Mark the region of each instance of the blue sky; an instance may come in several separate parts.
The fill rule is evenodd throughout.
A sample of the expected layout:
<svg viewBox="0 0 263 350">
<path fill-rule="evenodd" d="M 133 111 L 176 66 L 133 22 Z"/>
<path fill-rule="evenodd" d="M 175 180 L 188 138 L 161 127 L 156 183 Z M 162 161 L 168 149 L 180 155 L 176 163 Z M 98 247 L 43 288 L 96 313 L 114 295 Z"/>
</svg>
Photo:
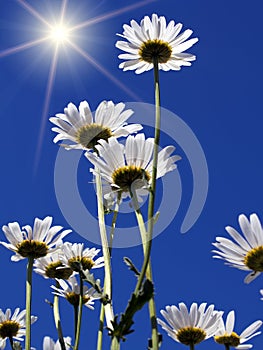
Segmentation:
<svg viewBox="0 0 263 350">
<path fill-rule="evenodd" d="M 247 325 L 262 317 L 263 305 L 258 290 L 263 289 L 262 276 L 247 286 L 243 282 L 246 273 L 224 266 L 222 261 L 212 259 L 212 244 L 217 236 L 227 236 L 223 228 L 228 224 L 238 229 L 237 216 L 241 213 L 249 214 L 256 212 L 262 219 L 262 180 L 263 176 L 262 157 L 262 66 L 260 60 L 262 53 L 262 3 L 258 0 L 249 5 L 247 1 L 188 1 L 176 0 L 150 1 L 144 5 L 99 21 L 76 31 L 74 41 L 104 69 L 104 74 L 70 47 L 60 48 L 53 87 L 46 109 L 47 113 L 43 114 L 48 78 L 55 45 L 49 41 L 16 53 L 5 51 L 44 36 L 45 25 L 20 5 L 23 1 L 1 0 L 0 5 L 0 53 L 2 149 L 1 154 L 1 225 L 18 220 L 21 225 L 32 224 L 35 217 L 54 216 L 54 222 L 68 228 L 70 224 L 58 205 L 54 185 L 54 168 L 59 147 L 51 142 L 54 136 L 48 118 L 62 110 L 70 101 L 77 104 L 86 99 L 94 110 L 102 100 L 154 103 L 153 71 L 136 76 L 133 72 L 122 72 L 118 67 L 118 51 L 115 47 L 116 33 L 122 33 L 122 25 L 133 19 L 140 21 L 143 16 L 155 13 L 184 24 L 184 28 L 191 28 L 200 41 L 189 51 L 197 56 L 196 62 L 178 72 L 161 72 L 161 102 L 163 107 L 180 117 L 192 131 L 202 147 L 209 170 L 209 191 L 202 214 L 187 233 L 181 235 L 180 228 L 188 209 L 193 189 L 191 166 L 184 148 L 179 144 L 176 152 L 182 156 L 178 169 L 182 184 L 182 197 L 178 211 L 166 229 L 154 239 L 152 254 L 157 310 L 182 301 L 189 305 L 193 302 L 215 304 L 218 310 L 236 310 L 236 331 L 241 332 Z M 2 247 L 0 257 L 2 269 L 1 308 L 25 307 L 25 262 L 10 263 L 11 253 Z M 40 316 L 33 328 L 33 345 L 40 350 L 44 335 L 56 337 L 51 310 L 44 300 L 51 299 L 50 282 L 34 274 L 33 314 Z M 115 311 L 122 312 L 135 282 L 121 260 L 128 255 L 139 267 L 141 263 L 141 246 L 113 250 Z M 123 8 L 123 1 L 97 1 L 95 7 L 92 1 L 69 0 L 65 20 L 71 26 Z M 95 217 L 95 198 L 88 161 L 82 158 L 78 168 L 78 184 L 81 197 Z M 129 350 L 138 344 L 145 349 L 150 332 L 146 308 L 134 319 L 136 332 L 129 336 L 122 348 Z M 95 349 L 97 320 L 99 309 L 98 303 L 94 312 L 85 310 L 81 349 Z M 48 21 L 53 21 L 58 17 L 61 1 L 28 1 L 26 1 Z M 70 308 L 63 299 L 61 305 L 65 335 L 72 335 L 72 317 Z M 75 231 L 68 239 L 73 242 L 83 242 L 90 247 L 95 244 Z M 133 217 L 122 214 L 118 225 L 125 228 L 135 222 Z M 201 350 L 221 348 L 210 339 L 196 347 Z M 163 349 L 183 348 L 164 335 Z M 177 144 L 177 140 L 162 134 L 161 145 Z M 263 337 L 259 336 L 251 341 L 256 349 L 261 348 Z M 126 0 L 125 6 L 140 4 L 142 2 Z M 151 136 L 152 128 L 146 128 L 147 136 Z M 163 221 L 167 218 L 165 211 L 160 214 Z M 72 211 L 78 215 L 72 202 Z M 175 208 L 177 200 L 175 192 Z M 143 115 L 140 122 L 144 123 Z"/>
</svg>

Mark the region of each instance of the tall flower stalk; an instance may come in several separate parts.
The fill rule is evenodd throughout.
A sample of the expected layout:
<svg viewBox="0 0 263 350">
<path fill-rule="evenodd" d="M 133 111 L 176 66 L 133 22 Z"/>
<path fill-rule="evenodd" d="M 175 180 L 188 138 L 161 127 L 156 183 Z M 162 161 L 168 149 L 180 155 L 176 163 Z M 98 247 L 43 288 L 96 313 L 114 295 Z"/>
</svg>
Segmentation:
<svg viewBox="0 0 263 350">
<path fill-rule="evenodd" d="M 32 275 L 34 259 L 33 257 L 29 257 L 28 259 L 27 270 L 26 289 L 26 335 L 25 342 L 26 350 L 31 350 L 31 314 L 32 294 Z"/>
</svg>

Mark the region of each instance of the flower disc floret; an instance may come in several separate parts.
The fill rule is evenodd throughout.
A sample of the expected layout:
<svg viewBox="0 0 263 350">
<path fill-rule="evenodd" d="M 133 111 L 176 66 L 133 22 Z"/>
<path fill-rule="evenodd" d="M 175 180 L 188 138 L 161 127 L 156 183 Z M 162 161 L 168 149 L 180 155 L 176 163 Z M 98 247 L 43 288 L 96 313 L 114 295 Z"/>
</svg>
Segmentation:
<svg viewBox="0 0 263 350">
<path fill-rule="evenodd" d="M 184 327 L 179 330 L 176 335 L 179 342 L 185 345 L 194 345 L 199 343 L 205 339 L 206 338 L 206 334 L 202 329 L 194 327 Z"/>
<path fill-rule="evenodd" d="M 228 334 L 221 336 L 215 336 L 214 339 L 218 344 L 227 345 L 227 346 L 236 347 L 240 344 L 240 337 L 234 332 L 232 332 L 229 336 Z"/>
<path fill-rule="evenodd" d="M 263 272 L 263 246 L 259 246 L 261 247 L 254 248 L 247 253 L 244 259 L 244 262 L 247 267 L 251 270 L 256 271 Z"/>
<path fill-rule="evenodd" d="M 139 54 L 142 60 L 149 63 L 153 63 L 154 60 L 158 60 L 159 63 L 164 63 L 168 62 L 172 54 L 172 48 L 168 43 L 158 39 L 153 39 L 155 40 L 150 40 L 142 44 L 139 50 Z"/>
<path fill-rule="evenodd" d="M 80 268 L 84 270 L 91 270 L 95 263 L 92 259 L 88 257 L 84 257 L 76 256 L 77 257 L 73 257 L 68 260 L 68 264 L 73 271 L 78 272 L 79 272 Z"/>
<path fill-rule="evenodd" d="M 18 333 L 18 331 L 20 327 L 19 323 L 18 323 L 14 321 L 9 320 L 2 322 L 0 325 L 0 337 L 4 339 L 5 338 L 11 338 L 15 337 Z"/>
<path fill-rule="evenodd" d="M 17 253 L 23 257 L 26 258 L 31 258 L 35 259 L 43 257 L 47 255 L 48 250 L 48 246 L 43 242 L 36 241 L 32 240 L 24 240 L 24 241 L 17 245 Z"/>
<path fill-rule="evenodd" d="M 129 192 L 134 181 L 138 180 L 142 180 L 144 179 L 148 184 L 149 182 L 151 177 L 149 173 L 143 169 L 137 166 L 131 165 L 126 165 L 128 166 L 121 167 L 117 169 L 112 173 L 112 177 L 114 184 L 120 188 L 122 192 Z"/>
<path fill-rule="evenodd" d="M 101 125 L 96 124 L 92 124 L 90 125 L 86 125 L 80 128 L 76 133 L 76 138 L 77 142 L 83 146 L 83 147 L 88 149 L 92 149 L 96 151 L 95 146 L 97 145 L 99 140 L 102 139 L 106 141 L 111 137 L 113 136 L 113 134 L 110 129 Z"/>
<path fill-rule="evenodd" d="M 46 266 L 45 269 L 45 273 L 48 278 L 60 279 L 64 279 L 66 280 L 72 275 L 73 271 L 71 268 L 64 267 L 64 266 L 61 261 L 56 261 L 58 262 L 53 262 Z"/>
</svg>

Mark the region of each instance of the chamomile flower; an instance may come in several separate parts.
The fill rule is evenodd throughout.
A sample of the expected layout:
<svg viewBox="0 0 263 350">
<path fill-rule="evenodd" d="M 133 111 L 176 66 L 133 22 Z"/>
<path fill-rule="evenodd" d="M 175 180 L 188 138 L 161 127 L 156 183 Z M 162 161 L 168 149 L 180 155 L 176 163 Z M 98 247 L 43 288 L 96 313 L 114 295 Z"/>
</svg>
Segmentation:
<svg viewBox="0 0 263 350">
<path fill-rule="evenodd" d="M 59 243 L 62 243 L 62 239 L 72 230 L 67 230 L 61 231 L 63 227 L 59 226 L 55 226 L 51 227 L 53 218 L 48 216 L 42 220 L 38 218 L 35 219 L 33 229 L 28 225 L 24 226 L 21 231 L 20 225 L 17 222 L 9 223 L 8 226 L 3 226 L 3 230 L 7 239 L 11 243 L 1 242 L 0 243 L 16 254 L 11 257 L 11 261 L 18 261 L 25 258 L 31 258 L 35 259 L 43 257 L 57 249 L 56 245 Z"/>
<path fill-rule="evenodd" d="M 61 350 L 61 347 L 59 341 L 58 339 L 55 343 L 53 339 L 48 336 L 45 336 L 43 340 L 43 350 Z M 71 337 L 63 337 L 64 341 L 66 349 L 66 350 L 70 350 L 72 348 L 71 345 Z"/>
<path fill-rule="evenodd" d="M 100 156 L 94 153 L 90 153 L 86 152 L 85 155 L 100 171 L 101 176 L 109 186 L 104 188 L 109 192 L 104 191 L 105 196 L 109 196 L 113 193 L 117 196 L 119 193 L 124 198 L 130 195 L 130 191 L 137 190 L 139 195 L 144 195 L 148 194 L 148 189 L 151 184 L 152 168 L 152 157 L 154 144 L 154 140 L 151 138 L 145 139 L 145 134 L 139 134 L 135 136 L 130 135 L 126 140 L 125 146 L 118 142 L 115 138 L 110 138 L 107 143 L 102 139 L 96 147 Z M 176 155 L 170 156 L 175 149 L 173 146 L 168 146 L 161 150 L 158 155 L 157 179 L 163 176 L 168 172 L 174 170 L 178 166 L 174 163 L 182 157 Z M 96 169 L 91 169 L 92 172 L 96 172 Z"/>
<path fill-rule="evenodd" d="M 11 314 L 11 310 L 7 308 L 5 312 L 3 312 L 1 308 L 0 311 L 0 349 L 4 349 L 6 345 L 6 340 L 10 338 L 20 341 L 23 341 L 23 337 L 25 336 L 26 332 L 26 310 L 22 310 L 20 313 L 20 308 L 16 308 L 12 316 Z M 35 322 L 38 318 L 34 316 L 31 316 L 31 324 Z"/>
<path fill-rule="evenodd" d="M 86 270 L 90 270 L 95 268 L 99 268 L 104 266 L 104 257 L 100 257 L 95 260 L 94 259 L 100 251 L 100 249 L 92 248 L 84 248 L 84 243 L 75 243 L 65 242 L 61 247 L 61 251 L 60 258 L 64 266 L 71 268 L 73 271 L 78 272 L 80 271 L 80 266 L 81 264 L 81 269 Z"/>
<path fill-rule="evenodd" d="M 255 214 L 250 215 L 250 220 L 242 213 L 238 218 L 239 223 L 243 236 L 232 227 L 227 225 L 226 230 L 234 241 L 223 237 L 216 237 L 217 242 L 212 244 L 219 250 L 214 250 L 212 251 L 218 255 L 212 256 L 215 258 L 226 260 L 226 264 L 244 271 L 253 271 L 244 279 L 245 283 L 249 283 L 263 272 L 263 229 L 258 216 Z"/>
<path fill-rule="evenodd" d="M 80 287 L 75 276 L 71 276 L 68 280 L 68 281 L 61 280 L 57 280 L 61 288 L 58 288 L 54 286 L 50 286 L 55 292 L 52 293 L 54 294 L 63 297 L 71 304 L 76 307 L 79 305 L 80 289 Z M 97 292 L 96 291 L 93 287 L 89 288 L 85 285 L 83 287 L 83 304 L 89 308 L 94 309 L 93 304 L 94 306 L 94 300 L 99 299 L 101 298 L 101 294 Z"/>
<path fill-rule="evenodd" d="M 34 264 L 34 271 L 39 274 L 43 276 L 45 278 L 63 279 L 67 280 L 73 273 L 73 271 L 71 268 L 64 266 L 60 258 L 60 255 L 58 251 L 56 251 L 42 258 L 37 259 Z"/>
<path fill-rule="evenodd" d="M 130 25 L 124 24 L 123 27 L 124 31 L 123 34 L 116 34 L 118 35 L 127 41 L 117 41 L 116 47 L 127 53 L 119 54 L 118 58 L 126 60 L 118 66 L 125 71 L 128 70 L 135 70 L 135 73 L 140 74 L 153 68 L 153 61 L 158 59 L 158 65 L 160 70 L 168 71 L 171 70 L 180 70 L 182 66 L 191 66 L 191 62 L 197 58 L 194 55 L 184 52 L 195 44 L 198 40 L 198 38 L 194 38 L 187 40 L 192 34 L 192 30 L 188 29 L 180 34 L 183 26 L 180 22 L 176 24 L 172 19 L 167 25 L 165 16 L 158 17 L 156 14 L 152 14 L 152 18 L 145 16 L 139 24 L 134 20 L 131 20 Z"/>
<path fill-rule="evenodd" d="M 69 145 L 63 145 L 67 149 L 84 149 L 93 150 L 99 139 L 107 140 L 112 136 L 116 137 L 127 136 L 131 133 L 135 133 L 143 128 L 140 124 L 129 124 L 128 126 L 126 122 L 133 113 L 132 109 L 125 109 L 125 104 L 121 103 L 115 104 L 111 101 L 102 101 L 97 108 L 93 118 L 88 102 L 86 101 L 82 101 L 79 106 L 79 110 L 72 102 L 68 104 L 67 108 L 64 109 L 64 114 L 60 113 L 50 119 L 51 122 L 57 126 L 51 129 L 57 134 L 53 141 L 56 143 L 62 140 L 68 140 L 73 143 Z"/>
<path fill-rule="evenodd" d="M 166 310 L 161 310 L 160 312 L 167 322 L 167 323 L 158 318 L 157 321 L 170 337 L 176 341 L 185 345 L 195 345 L 215 335 L 221 322 L 222 312 L 216 311 L 214 309 L 214 305 L 210 305 L 206 310 L 206 303 L 202 303 L 199 307 L 196 303 L 192 304 L 189 311 L 184 303 L 179 303 L 179 308 L 174 305 L 170 306 L 166 306 Z"/>
<path fill-rule="evenodd" d="M 250 344 L 243 344 L 257 335 L 258 335 L 262 332 L 256 332 L 262 324 L 261 320 L 256 321 L 249 326 L 239 335 L 234 332 L 235 316 L 234 311 L 230 311 L 226 319 L 226 323 L 221 319 L 221 323 L 220 327 L 216 333 L 214 339 L 218 344 L 222 344 L 229 347 L 233 347 L 236 349 L 249 349 L 254 346 Z"/>
</svg>

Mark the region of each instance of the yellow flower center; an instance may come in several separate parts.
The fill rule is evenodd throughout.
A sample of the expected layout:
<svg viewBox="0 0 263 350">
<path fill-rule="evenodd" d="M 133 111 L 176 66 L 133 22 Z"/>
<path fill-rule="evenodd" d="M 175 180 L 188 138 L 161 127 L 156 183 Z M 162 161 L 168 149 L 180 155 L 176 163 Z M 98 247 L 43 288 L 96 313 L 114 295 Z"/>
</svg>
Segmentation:
<svg viewBox="0 0 263 350">
<path fill-rule="evenodd" d="M 172 47 L 168 44 L 170 43 L 157 39 L 153 39 L 155 40 L 147 40 L 149 41 L 143 43 L 140 48 L 139 50 L 139 54 L 142 60 L 147 62 L 149 63 L 153 63 L 153 58 L 157 59 L 159 63 L 165 63 L 170 59 L 172 52 Z"/>
<path fill-rule="evenodd" d="M 148 172 L 141 168 L 133 165 L 126 165 L 128 166 L 121 167 L 115 170 L 112 175 L 113 183 L 120 187 L 121 191 L 126 192 L 128 192 L 131 188 L 132 184 L 137 180 L 144 180 L 148 183 L 150 179 L 150 175 Z"/>
<path fill-rule="evenodd" d="M 244 259 L 244 263 L 247 267 L 253 271 L 263 272 L 263 246 L 258 246 L 260 247 L 254 248 L 248 252 Z"/>
<path fill-rule="evenodd" d="M 100 139 L 106 140 L 106 141 L 113 135 L 110 129 L 101 125 L 95 124 L 90 124 L 82 127 L 78 130 L 75 136 L 77 142 L 86 148 L 91 149 L 97 150 L 93 147 L 95 147 Z"/>
<path fill-rule="evenodd" d="M 68 263 L 70 267 L 73 271 L 79 272 L 79 264 L 81 264 L 82 269 L 85 270 L 89 270 L 93 267 L 95 263 L 91 258 L 87 257 L 74 257 L 70 259 L 69 259 Z"/>
<path fill-rule="evenodd" d="M 31 240 L 25 240 L 23 241 L 17 245 L 17 253 L 24 257 L 36 259 L 42 257 L 46 256 L 48 251 L 48 246 L 43 242 Z"/>
<path fill-rule="evenodd" d="M 199 343 L 205 339 L 206 335 L 206 334 L 202 329 L 195 327 L 184 327 L 179 330 L 176 335 L 179 342 L 185 345 L 194 345 Z"/>
<path fill-rule="evenodd" d="M 66 268 L 66 267 L 61 268 L 63 265 L 60 260 L 56 262 L 51 263 L 45 267 L 45 273 L 48 278 L 55 278 L 67 280 L 71 275 L 73 272 L 74 271 L 70 268 Z M 60 267 L 59 269 L 57 268 Z"/>
<path fill-rule="evenodd" d="M 79 304 L 80 295 L 75 293 L 76 292 L 71 292 L 66 294 L 66 298 L 70 304 L 72 304 L 74 306 L 78 306 Z M 88 296 L 83 296 L 83 304 L 87 303 L 90 299 L 90 297 Z"/>
<path fill-rule="evenodd" d="M 237 347 L 240 343 L 240 337 L 234 332 L 233 331 L 230 335 L 226 334 L 222 336 L 215 336 L 214 339 L 218 344 L 227 345 L 233 347 Z"/>
<path fill-rule="evenodd" d="M 11 338 L 17 335 L 18 331 L 20 327 L 19 323 L 16 322 L 11 320 L 9 320 L 2 322 L 0 325 L 0 337 L 4 339 L 5 338 Z"/>
</svg>

